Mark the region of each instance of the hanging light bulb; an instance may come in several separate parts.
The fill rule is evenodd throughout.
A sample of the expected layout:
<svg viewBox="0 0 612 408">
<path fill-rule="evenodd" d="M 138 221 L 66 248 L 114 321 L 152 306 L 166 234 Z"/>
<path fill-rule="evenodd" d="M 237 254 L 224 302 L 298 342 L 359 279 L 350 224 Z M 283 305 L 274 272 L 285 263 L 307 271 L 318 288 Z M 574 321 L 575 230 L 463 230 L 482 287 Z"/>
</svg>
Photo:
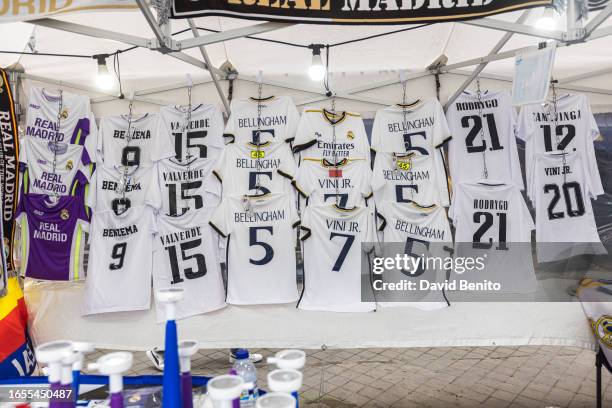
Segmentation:
<svg viewBox="0 0 612 408">
<path fill-rule="evenodd" d="M 97 87 L 103 90 L 110 90 L 113 86 L 115 81 L 113 77 L 110 73 L 106 64 L 106 56 L 102 55 L 98 55 L 100 56 L 96 56 L 98 66 L 98 70 L 96 79 L 96 83 Z"/>
<path fill-rule="evenodd" d="M 320 81 L 325 78 L 326 70 L 321 57 L 321 51 L 322 45 L 312 45 L 311 47 L 313 52 L 312 61 L 308 71 L 309 77 L 314 81 Z"/>
<path fill-rule="evenodd" d="M 554 8 L 550 7 L 546 7 L 543 12 L 539 19 L 535 22 L 535 27 L 544 30 L 551 31 L 557 29 L 557 22 L 555 16 Z"/>
</svg>

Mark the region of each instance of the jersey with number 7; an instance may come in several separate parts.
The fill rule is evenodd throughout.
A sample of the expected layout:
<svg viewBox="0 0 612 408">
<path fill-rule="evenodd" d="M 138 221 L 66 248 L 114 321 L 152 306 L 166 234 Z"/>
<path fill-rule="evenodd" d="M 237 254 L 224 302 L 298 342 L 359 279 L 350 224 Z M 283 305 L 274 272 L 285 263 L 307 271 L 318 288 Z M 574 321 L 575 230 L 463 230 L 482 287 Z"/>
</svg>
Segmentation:
<svg viewBox="0 0 612 408">
<path fill-rule="evenodd" d="M 227 303 L 240 305 L 255 304 L 289 303 L 297 300 L 296 267 L 295 247 L 296 239 L 295 229 L 300 221 L 291 195 L 284 193 L 274 193 L 255 196 L 230 196 L 224 199 L 210 219 L 210 225 L 224 237 L 228 237 L 226 262 L 228 270 Z"/>
<path fill-rule="evenodd" d="M 357 207 L 346 209 L 333 205 L 309 206 L 304 209 L 301 228 L 301 239 L 303 243 L 304 269 L 304 289 L 298 305 L 300 309 L 310 310 L 344 312 L 368 312 L 375 309 L 375 302 L 362 302 L 362 285 L 370 285 L 369 267 L 362 269 L 362 263 L 367 261 L 365 254 L 376 239 L 374 212 L 370 207 Z"/>
</svg>

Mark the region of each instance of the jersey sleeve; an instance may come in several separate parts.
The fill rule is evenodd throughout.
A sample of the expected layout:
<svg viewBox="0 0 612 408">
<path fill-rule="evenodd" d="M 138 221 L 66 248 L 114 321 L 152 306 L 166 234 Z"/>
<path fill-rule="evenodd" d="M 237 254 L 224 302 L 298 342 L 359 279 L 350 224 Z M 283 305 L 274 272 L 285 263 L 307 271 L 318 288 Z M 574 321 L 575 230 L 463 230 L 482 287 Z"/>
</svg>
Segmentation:
<svg viewBox="0 0 612 408">
<path fill-rule="evenodd" d="M 375 214 L 376 224 L 376 230 L 379 231 L 384 231 L 387 225 L 387 208 L 386 202 L 381 202 L 376 208 Z"/>
<path fill-rule="evenodd" d="M 296 173 L 297 169 L 295 158 L 288 144 L 285 144 L 280 147 L 283 152 L 281 162 L 279 167 L 276 171 L 281 175 L 289 179 L 293 179 Z"/>
<path fill-rule="evenodd" d="M 228 207 L 230 203 L 228 199 L 226 199 L 219 205 L 212 215 L 209 221 L 210 226 L 218 233 L 224 238 L 228 236 L 231 232 L 231 228 L 230 221 L 228 217 Z"/>
<path fill-rule="evenodd" d="M 518 115 L 517 122 L 516 120 L 515 135 L 516 137 L 524 141 L 529 140 L 532 136 L 534 130 L 533 127 L 533 123 L 531 119 L 530 107 L 528 105 L 522 107 Z"/>
<path fill-rule="evenodd" d="M 451 135 L 443 108 L 440 103 L 436 100 L 434 100 L 435 104 L 434 113 L 434 119 L 435 121 L 433 129 L 433 143 L 434 147 L 438 148 L 451 139 Z"/>
<path fill-rule="evenodd" d="M 28 163 L 28 159 L 29 141 L 31 136 L 26 136 L 21 138 L 20 138 L 18 142 L 19 146 L 19 153 L 18 158 L 19 162 L 23 164 L 27 164 Z"/>
<path fill-rule="evenodd" d="M 292 182 L 292 184 L 297 191 L 304 197 L 308 197 L 312 194 L 313 190 L 313 182 L 307 170 L 307 166 L 303 164 L 303 165 L 298 168 Z"/>
<path fill-rule="evenodd" d="M 448 211 L 448 217 L 452 220 L 455 227 L 457 227 L 457 222 L 459 218 L 460 214 L 459 204 L 460 198 L 462 191 L 460 184 L 454 185 L 454 193 L 452 198 L 450 204 Z"/>
<path fill-rule="evenodd" d="M 371 187 L 373 192 L 375 193 L 379 190 L 385 185 L 385 181 L 383 176 L 381 166 L 382 168 L 382 153 L 377 153 L 377 154 L 374 160 L 374 168 L 372 172 L 371 181 Z"/>
<path fill-rule="evenodd" d="M 305 109 L 299 121 L 295 136 L 293 143 L 293 148 L 294 154 L 308 147 L 315 139 L 314 132 L 309 122 L 308 117 L 306 110 Z"/>
<path fill-rule="evenodd" d="M 92 162 L 97 162 L 98 130 L 93 113 L 89 111 L 88 121 L 89 119 L 89 132 L 85 140 L 84 146 Z"/>
<path fill-rule="evenodd" d="M 285 141 L 289 143 L 293 141 L 295 138 L 300 119 L 299 113 L 295 105 L 291 99 L 289 99 L 287 111 L 287 125 Z"/>
<path fill-rule="evenodd" d="M 444 151 L 442 148 L 437 148 L 437 153 L 434 157 L 433 168 L 436 175 L 437 181 L 437 188 L 439 192 L 440 204 L 445 207 L 447 207 L 450 205 L 451 197 L 451 187 L 448 174 Z"/>
<path fill-rule="evenodd" d="M 366 220 L 365 234 L 362 238 L 363 251 L 366 253 L 370 253 L 377 248 L 378 238 L 377 239 L 376 222 L 374 212 L 374 210 L 368 209 Z M 376 249 L 375 253 L 380 253 L 380 251 Z"/>
<path fill-rule="evenodd" d="M 523 225 L 526 231 L 531 231 L 535 229 L 535 225 L 531 214 L 526 203 L 521 194 L 517 190 L 516 195 L 518 200 L 520 204 L 521 217 Z M 529 236 L 529 240 L 531 235 L 526 235 Z"/>
<path fill-rule="evenodd" d="M 360 192 L 362 196 L 366 199 L 367 199 L 371 198 L 373 194 L 372 183 L 373 174 L 372 171 L 368 165 L 364 170 L 364 175 L 363 180 L 361 184 L 361 190 Z"/>
<path fill-rule="evenodd" d="M 523 177 L 518 153 L 518 149 L 515 134 L 510 134 L 508 140 L 509 138 L 510 160 L 510 164 L 511 178 L 514 184 L 519 187 L 520 190 L 524 190 L 525 186 L 523 181 Z M 513 107 L 510 108 L 515 115 L 515 111 Z"/>
<path fill-rule="evenodd" d="M 150 169 L 146 170 L 149 172 L 147 188 L 145 194 L 145 203 L 153 208 L 153 209 L 158 210 L 162 207 L 162 195 L 161 188 L 158 177 L 157 165 L 153 165 Z"/>
<path fill-rule="evenodd" d="M 225 167 L 227 163 L 228 152 L 231 146 L 227 145 L 222 151 L 213 168 L 212 173 L 219 181 L 221 183 L 223 183 L 223 179 L 225 175 Z"/>
<path fill-rule="evenodd" d="M 98 130 L 97 139 L 96 144 L 97 142 L 96 153 L 96 162 L 104 162 L 105 158 L 104 152 L 105 146 L 104 142 L 108 131 L 108 124 L 109 118 L 102 118 L 100 122 L 100 126 Z"/>
<path fill-rule="evenodd" d="M 156 138 L 153 144 L 151 154 L 151 160 L 155 162 L 163 159 L 175 156 L 175 150 L 170 139 L 171 131 L 166 121 L 162 119 L 162 115 L 158 114 L 157 116 L 155 128 L 156 130 Z"/>
<path fill-rule="evenodd" d="M 380 123 L 381 122 L 382 110 L 378 110 L 376 114 L 374 119 L 372 128 L 371 132 L 370 149 L 378 154 L 382 151 L 381 144 Z"/>
<path fill-rule="evenodd" d="M 235 136 L 236 130 L 235 120 L 236 110 L 236 105 L 233 100 L 230 106 L 231 113 L 226 124 L 223 135 L 226 144 L 229 143 L 233 143 L 235 140 L 236 134 Z"/>
<path fill-rule="evenodd" d="M 299 237 L 300 240 L 303 241 L 307 239 L 311 236 L 312 230 L 311 217 L 312 219 L 311 213 L 312 209 L 310 207 L 306 207 L 303 211 L 300 224 Z"/>
<path fill-rule="evenodd" d="M 85 191 L 85 205 L 93 210 L 96 206 L 97 196 L 97 176 L 98 172 L 94 171 L 90 178 L 89 183 Z"/>
</svg>

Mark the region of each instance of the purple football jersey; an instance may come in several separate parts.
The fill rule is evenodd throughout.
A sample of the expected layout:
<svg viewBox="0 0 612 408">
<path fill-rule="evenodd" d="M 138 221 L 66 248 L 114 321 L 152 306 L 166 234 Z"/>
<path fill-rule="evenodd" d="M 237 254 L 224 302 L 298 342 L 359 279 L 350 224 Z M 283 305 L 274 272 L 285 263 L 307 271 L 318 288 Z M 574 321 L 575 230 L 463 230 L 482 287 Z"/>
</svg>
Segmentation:
<svg viewBox="0 0 612 408">
<path fill-rule="evenodd" d="M 27 277 L 46 280 L 79 280 L 84 279 L 85 275 L 83 268 L 83 256 L 85 244 L 85 232 L 89 232 L 89 217 L 86 211 L 83 197 L 73 196 L 58 196 L 55 205 L 49 196 L 38 194 L 23 194 L 19 203 L 16 220 L 21 226 L 21 271 Z"/>
</svg>

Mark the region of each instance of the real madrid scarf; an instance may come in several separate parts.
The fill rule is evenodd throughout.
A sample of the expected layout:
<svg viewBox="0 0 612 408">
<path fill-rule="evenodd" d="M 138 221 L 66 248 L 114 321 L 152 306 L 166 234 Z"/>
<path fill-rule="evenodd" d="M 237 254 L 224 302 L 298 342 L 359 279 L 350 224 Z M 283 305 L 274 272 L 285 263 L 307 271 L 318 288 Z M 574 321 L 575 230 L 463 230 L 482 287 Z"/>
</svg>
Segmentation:
<svg viewBox="0 0 612 408">
<path fill-rule="evenodd" d="M 12 95 L 7 73 L 0 68 L 0 189 L 3 237 L 2 242 L 2 248 L 6 261 L 6 266 L 9 270 L 13 269 L 12 260 L 12 249 L 14 234 L 14 226 L 13 219 L 17 204 L 18 184 L 18 138 L 16 118 Z M 0 271 L 3 275 L 0 279 L 0 296 L 4 290 L 6 281 L 6 271 Z"/>
</svg>

